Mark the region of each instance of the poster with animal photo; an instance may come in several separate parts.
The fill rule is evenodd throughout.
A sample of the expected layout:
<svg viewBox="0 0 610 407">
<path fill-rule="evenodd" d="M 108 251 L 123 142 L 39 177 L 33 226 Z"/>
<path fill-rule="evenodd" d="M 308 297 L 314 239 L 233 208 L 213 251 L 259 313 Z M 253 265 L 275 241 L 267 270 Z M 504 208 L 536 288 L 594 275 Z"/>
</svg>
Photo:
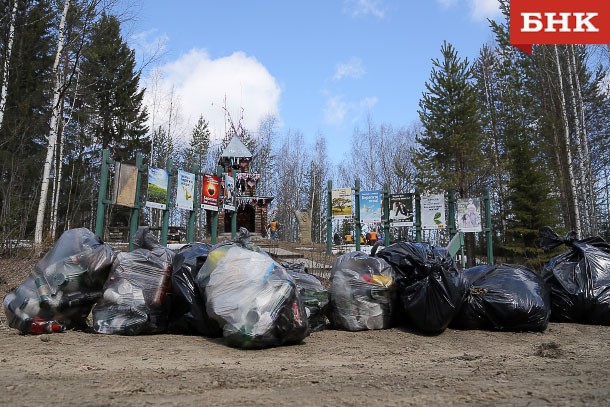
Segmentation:
<svg viewBox="0 0 610 407">
<path fill-rule="evenodd" d="M 360 221 L 367 224 L 374 223 L 381 223 L 381 191 L 377 190 L 370 191 L 360 191 Z"/>
<path fill-rule="evenodd" d="M 220 177 L 215 175 L 209 174 L 203 174 L 202 193 L 201 209 L 202 208 L 206 210 L 218 211 L 219 200 L 220 190 Z"/>
<path fill-rule="evenodd" d="M 165 210 L 166 206 L 168 183 L 168 175 L 167 170 L 150 167 L 148 169 L 148 189 L 145 206 Z"/>
<path fill-rule="evenodd" d="M 181 208 L 179 209 L 193 210 L 194 206 L 194 196 L 195 174 L 182 171 L 183 170 L 178 170 L 177 182 L 177 186 L 176 207 Z"/>
<path fill-rule="evenodd" d="M 391 227 L 406 227 L 414 225 L 413 196 L 411 193 L 404 193 L 400 194 L 390 194 L 390 212 L 389 217 Z"/>
<path fill-rule="evenodd" d="M 482 232 L 481 219 L 481 198 L 468 198 L 466 199 L 457 199 L 456 220 L 458 229 L 462 232 Z"/>
<path fill-rule="evenodd" d="M 443 194 L 439 194 L 435 195 L 427 195 L 429 196 L 422 195 L 420 200 L 421 208 L 422 228 L 428 230 L 441 229 L 445 229 L 445 200 Z"/>
</svg>

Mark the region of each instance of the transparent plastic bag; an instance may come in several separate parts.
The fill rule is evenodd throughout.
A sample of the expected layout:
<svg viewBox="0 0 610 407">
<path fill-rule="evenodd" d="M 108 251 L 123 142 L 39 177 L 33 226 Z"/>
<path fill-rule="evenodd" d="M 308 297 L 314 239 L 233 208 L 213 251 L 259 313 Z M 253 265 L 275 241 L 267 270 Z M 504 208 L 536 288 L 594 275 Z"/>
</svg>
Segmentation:
<svg viewBox="0 0 610 407">
<path fill-rule="evenodd" d="M 300 342 L 308 335 L 308 323 L 305 309 L 299 295 L 295 282 L 281 266 L 266 255 L 246 249 L 237 245 L 222 245 L 211 252 L 197 276 L 197 282 L 206 297 L 206 307 L 208 315 L 219 323 L 223 330 L 223 336 L 229 346 L 244 348 L 262 348 Z"/>
<path fill-rule="evenodd" d="M 109 278 L 104 286 L 103 297 L 96 305 L 93 311 L 93 328 L 96 333 L 134 335 L 164 332 L 167 328 L 169 311 L 168 292 L 170 294 L 172 262 L 174 255 L 172 251 L 160 245 L 146 227 L 140 232 L 134 242 L 136 247 L 141 247 L 131 252 L 125 252 L 119 253 L 113 265 Z"/>
<path fill-rule="evenodd" d="M 382 259 L 370 256 L 362 252 L 350 252 L 337 258 L 332 268 L 331 275 L 330 295 L 332 314 L 332 323 L 336 327 L 352 331 L 390 328 L 393 305 L 393 295 L 394 273 L 389 264 Z"/>
<path fill-rule="evenodd" d="M 36 264 L 35 269 L 15 291 L 7 294 L 3 301 L 3 307 L 10 326 L 24 333 L 35 334 L 57 332 L 67 329 L 87 327 L 86 319 L 93 305 L 102 295 L 102 288 L 108 276 L 115 256 L 114 252 L 89 230 L 84 228 L 77 228 L 64 232 L 49 252 Z"/>
</svg>

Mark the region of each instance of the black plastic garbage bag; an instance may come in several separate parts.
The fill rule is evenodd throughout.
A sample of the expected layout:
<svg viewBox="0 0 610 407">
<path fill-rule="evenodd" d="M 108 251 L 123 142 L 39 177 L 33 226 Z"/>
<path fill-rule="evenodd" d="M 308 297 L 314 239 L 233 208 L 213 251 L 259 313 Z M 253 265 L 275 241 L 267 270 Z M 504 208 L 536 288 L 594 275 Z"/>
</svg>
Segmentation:
<svg viewBox="0 0 610 407">
<path fill-rule="evenodd" d="M 140 228 L 134 239 L 134 246 L 138 248 L 131 252 L 125 252 L 119 253 L 114 263 L 109 277 L 104 287 L 103 297 L 96 305 L 93 310 L 93 328 L 96 333 L 133 335 L 164 332 L 167 328 L 169 309 L 169 302 L 167 298 L 171 288 L 171 268 L 174 252 L 160 245 L 156 239 L 147 228 Z"/>
<path fill-rule="evenodd" d="M 308 319 L 309 327 L 311 332 L 319 331 L 325 329 L 329 322 L 326 313 L 329 306 L 329 292 L 315 276 L 306 273 L 306 267 L 300 263 L 290 263 L 282 262 L 281 264 L 295 281 L 297 285 L 301 299 L 304 305 Z"/>
<path fill-rule="evenodd" d="M 263 348 L 301 342 L 309 333 L 308 323 L 305 310 L 294 279 L 277 263 L 265 254 L 246 249 L 236 244 L 228 244 L 217 247 L 210 252 L 207 259 L 197 276 L 198 287 L 206 299 L 206 308 L 208 315 L 222 327 L 224 340 L 228 346 L 249 349 Z"/>
<path fill-rule="evenodd" d="M 452 327 L 463 329 L 488 329 L 508 331 L 544 331 L 547 327 L 551 312 L 550 293 L 542 277 L 524 266 L 505 264 L 490 266 L 479 266 L 464 270 L 463 275 L 468 288 L 466 298 L 458 314 L 451 323 Z"/>
<path fill-rule="evenodd" d="M 425 333 L 440 333 L 446 328 L 457 313 L 464 299 L 466 290 L 465 283 L 453 260 L 446 249 L 436 247 L 423 243 L 417 243 L 400 242 L 389 246 L 375 254 L 386 261 L 393 267 L 397 275 L 396 287 L 402 303 L 406 319 L 403 323 L 411 323 L 419 330 Z"/>
<path fill-rule="evenodd" d="M 3 306 L 9 325 L 23 333 L 37 334 L 55 332 L 73 328 L 87 328 L 86 319 L 93 305 L 102 296 L 102 288 L 109 274 L 115 255 L 110 247 L 105 244 L 89 230 L 84 228 L 77 228 L 64 232 L 50 251 L 36 264 L 35 269 L 15 291 L 7 294 L 3 301 Z"/>
<path fill-rule="evenodd" d="M 545 226 L 540 232 L 541 239 L 540 246 L 547 251 L 564 244 L 571 250 L 554 257 L 544 266 L 543 277 L 551 291 L 551 320 L 562 321 L 606 325 L 610 325 L 610 245 L 598 236 L 577 241 L 574 233 L 569 234 L 564 240 L 551 229 Z"/>
<path fill-rule="evenodd" d="M 212 246 L 206 243 L 193 243 L 184 247 L 175 255 L 172 266 L 172 288 L 173 294 L 171 306 L 169 329 L 172 331 L 187 334 L 198 334 L 210 337 L 222 337 L 222 331 L 216 321 L 208 317 L 206 310 L 205 301 L 198 288 L 196 281 L 197 275 L 207 258 Z"/>
<path fill-rule="evenodd" d="M 351 252 L 340 256 L 334 262 L 331 273 L 330 297 L 331 303 L 331 319 L 334 327 L 352 331 L 382 329 L 390 328 L 393 305 L 393 294 L 394 272 L 388 263 L 382 259 L 370 256 L 362 252 Z"/>
</svg>

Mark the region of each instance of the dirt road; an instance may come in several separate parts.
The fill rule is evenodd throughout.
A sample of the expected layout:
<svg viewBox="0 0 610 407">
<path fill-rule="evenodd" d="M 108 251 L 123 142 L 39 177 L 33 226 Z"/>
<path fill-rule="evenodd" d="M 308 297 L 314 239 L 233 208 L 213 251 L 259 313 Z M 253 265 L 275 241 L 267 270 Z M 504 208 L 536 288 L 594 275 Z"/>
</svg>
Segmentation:
<svg viewBox="0 0 610 407">
<path fill-rule="evenodd" d="M 355 333 L 330 330 L 314 333 L 301 345 L 254 351 L 236 350 L 207 338 L 170 335 L 130 337 L 100 335 L 76 332 L 38 336 L 23 336 L 4 328 L 0 330 L 0 387 L 2 406 L 24 406 L 38 403 L 71 406 L 110 405 L 132 406 L 149 405 L 188 405 L 259 406 L 296 404 L 300 406 L 375 405 L 549 405 L 608 405 L 610 396 L 610 327 L 552 323 L 545 333 L 507 333 L 448 330 L 438 336 L 425 336 L 399 329 Z"/>
</svg>

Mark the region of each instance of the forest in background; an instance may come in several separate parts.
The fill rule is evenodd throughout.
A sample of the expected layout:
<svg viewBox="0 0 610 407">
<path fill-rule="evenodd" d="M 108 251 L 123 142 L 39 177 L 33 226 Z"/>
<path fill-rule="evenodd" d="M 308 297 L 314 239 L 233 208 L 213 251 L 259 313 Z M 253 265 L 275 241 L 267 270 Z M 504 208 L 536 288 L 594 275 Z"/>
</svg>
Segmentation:
<svg viewBox="0 0 610 407">
<path fill-rule="evenodd" d="M 213 139 L 204 115 L 191 130 L 180 123 L 180 103 L 175 94 L 164 94 L 152 83 L 144 90 L 140 79 L 145 64 L 154 65 L 154 57 L 141 63 L 120 33 L 123 16 L 115 10 L 111 0 L 12 0 L 0 2 L 0 245 L 6 253 L 16 240 L 54 241 L 65 229 L 83 226 L 94 229 L 100 172 L 101 149 L 109 148 L 115 160 L 133 163 L 137 152 L 144 153 L 146 165 L 163 168 L 170 157 L 176 167 L 188 170 L 196 163 L 202 172 L 213 172 L 223 145 L 235 134 L 253 151 L 252 170 L 261 174 L 258 194 L 275 197 L 271 212 L 283 226 L 282 238 L 293 242 L 299 238 L 295 210 L 312 208 L 312 237 L 317 243 L 326 241 L 327 180 L 332 180 L 335 187 L 351 187 L 359 177 L 363 189 L 381 189 L 386 185 L 391 193 L 411 192 L 438 193 L 453 189 L 458 197 L 480 197 L 487 188 L 491 193 L 495 254 L 502 259 L 538 266 L 543 255 L 536 245 L 539 227 L 549 225 L 563 233 L 574 230 L 580 238 L 597 235 L 610 239 L 610 120 L 609 85 L 610 45 L 539 45 L 530 57 L 508 44 L 508 1 L 500 1 L 504 16 L 490 23 L 496 40 L 481 46 L 479 56 L 473 61 L 461 57 L 449 40 L 440 46 L 419 104 L 419 122 L 398 128 L 376 121 L 371 115 L 353 131 L 350 153 L 336 166 L 330 161 L 325 135 L 319 134 L 312 146 L 298 128 L 279 132 L 278 117 L 269 116 L 254 129 L 244 129 L 241 118 L 228 116 L 228 132 L 222 140 Z M 466 235 L 468 253 L 483 252 L 484 233 Z M 437 232 L 424 235 L 424 239 L 446 244 L 447 236 Z M 185 214 L 174 208 L 172 223 L 186 225 Z M 394 238 L 412 238 L 412 230 L 393 229 Z M 151 225 L 159 223 L 159 214 L 146 212 L 142 218 Z M 142 101 L 147 91 L 154 103 L 148 111 Z"/>
</svg>

